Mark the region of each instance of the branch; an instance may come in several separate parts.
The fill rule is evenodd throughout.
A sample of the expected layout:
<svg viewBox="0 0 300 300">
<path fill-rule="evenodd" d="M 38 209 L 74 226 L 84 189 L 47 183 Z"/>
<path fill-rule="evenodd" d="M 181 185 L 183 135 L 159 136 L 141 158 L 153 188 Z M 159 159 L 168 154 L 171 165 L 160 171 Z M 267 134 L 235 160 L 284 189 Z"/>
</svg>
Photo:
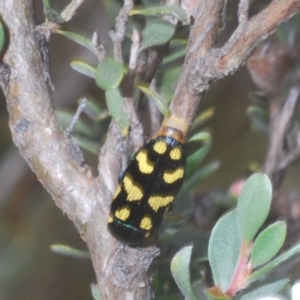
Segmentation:
<svg viewBox="0 0 300 300">
<path fill-rule="evenodd" d="M 70 20 L 75 15 L 76 11 L 79 7 L 85 0 L 72 0 L 72 2 L 62 11 L 61 15 L 62 19 L 66 22 Z"/>
<path fill-rule="evenodd" d="M 52 196 L 56 203 L 68 217 L 79 225 L 85 223 L 90 218 L 91 212 L 90 200 L 87 195 L 95 192 L 94 182 L 89 179 L 90 173 L 88 168 L 76 164 L 72 157 L 66 140 L 58 127 L 51 104 L 47 86 L 43 79 L 43 65 L 34 34 L 32 14 L 33 10 L 31 1 L 27 0 L 23 7 L 19 1 L 6 1 L 0 3 L 0 13 L 8 30 L 10 38 L 8 50 L 3 60 L 10 68 L 11 75 L 8 83 L 2 85 L 7 101 L 7 105 L 10 117 L 9 123 L 13 139 L 30 166 L 46 189 Z M 87 205 L 82 208 L 82 201 L 86 201 Z"/>
<path fill-rule="evenodd" d="M 272 41 L 264 43 L 252 53 L 247 62 L 247 67 L 254 83 L 267 97 L 267 101 L 269 108 L 269 145 L 263 169 L 268 175 L 272 181 L 274 190 L 279 188 L 286 170 L 290 164 L 299 157 L 300 141 L 296 136 L 294 126 L 294 116 L 300 93 L 299 78 L 299 68 L 296 63 L 297 56 L 296 55 L 297 51 L 295 46 L 280 43 Z"/>
<path fill-rule="evenodd" d="M 300 155 L 300 136 L 298 133 L 297 140 L 297 144 L 295 148 L 296 149 L 291 150 L 282 160 L 279 164 L 278 166 L 278 170 L 283 171 L 281 170 L 286 170 L 292 163 L 299 159 Z"/>
<path fill-rule="evenodd" d="M 129 15 L 129 11 L 133 8 L 134 2 L 133 0 L 125 0 L 122 8 L 119 13 L 118 17 L 116 18 L 116 22 L 115 31 L 111 30 L 109 33 L 114 45 L 114 59 L 120 62 L 123 63 L 123 56 L 122 51 L 123 41 L 125 34 L 126 29 Z"/>
<path fill-rule="evenodd" d="M 239 6 L 238 9 L 238 20 L 240 24 L 246 22 L 248 19 L 248 14 L 250 2 L 250 0 L 240 0 Z"/>
<path fill-rule="evenodd" d="M 298 136 L 297 145 L 294 149 L 285 150 L 285 141 L 288 130 L 292 120 L 300 94 L 300 88 L 298 84 L 291 87 L 288 95 L 283 105 L 283 107 L 277 98 L 277 102 L 275 98 L 270 101 L 271 119 L 271 132 L 268 150 L 265 161 L 264 170 L 272 180 L 275 189 L 279 188 L 284 173 L 291 163 L 298 159 L 300 154 L 300 141 Z"/>
<path fill-rule="evenodd" d="M 184 66 L 170 107 L 171 113 L 181 118 L 185 119 L 188 124 L 191 124 L 199 103 L 205 92 L 210 86 L 212 82 L 234 72 L 245 63 L 247 57 L 257 44 L 264 39 L 270 34 L 283 22 L 287 20 L 298 12 L 300 8 L 300 0 L 275 0 L 259 13 L 247 21 L 246 17 L 249 1 L 241 0 L 239 7 L 239 25 L 228 41 L 222 48 L 216 49 L 211 48 L 217 32 L 219 19 L 219 15 L 223 7 L 225 1 L 209 1 L 201 0 L 199 4 L 194 25 L 192 27 Z"/>
</svg>

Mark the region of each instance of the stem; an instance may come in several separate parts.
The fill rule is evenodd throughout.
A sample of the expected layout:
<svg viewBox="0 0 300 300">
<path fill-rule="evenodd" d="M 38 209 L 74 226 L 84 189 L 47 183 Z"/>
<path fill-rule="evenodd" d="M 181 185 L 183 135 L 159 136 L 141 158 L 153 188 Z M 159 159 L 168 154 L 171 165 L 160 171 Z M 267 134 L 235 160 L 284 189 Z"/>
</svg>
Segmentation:
<svg viewBox="0 0 300 300">
<path fill-rule="evenodd" d="M 248 262 L 249 261 L 249 257 L 251 246 L 252 245 L 246 244 L 242 244 L 241 249 L 240 256 L 234 273 L 230 284 L 228 289 L 225 294 L 232 298 L 236 295 L 237 292 L 243 288 L 247 280 L 249 275 L 251 272 L 251 267 Z"/>
</svg>

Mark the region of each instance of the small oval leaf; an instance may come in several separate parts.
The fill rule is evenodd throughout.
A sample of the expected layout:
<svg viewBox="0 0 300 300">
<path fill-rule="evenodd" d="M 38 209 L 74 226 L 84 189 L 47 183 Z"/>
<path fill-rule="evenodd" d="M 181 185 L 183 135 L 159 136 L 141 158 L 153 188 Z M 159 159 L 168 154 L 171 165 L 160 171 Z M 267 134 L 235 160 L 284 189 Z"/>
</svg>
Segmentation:
<svg viewBox="0 0 300 300">
<path fill-rule="evenodd" d="M 125 70 L 122 64 L 110 58 L 108 58 L 99 62 L 96 73 L 96 84 L 101 88 L 104 90 L 116 89 L 118 87 L 122 80 L 124 76 Z"/>
<path fill-rule="evenodd" d="M 250 284 L 255 281 L 264 277 L 269 273 L 273 271 L 281 265 L 295 258 L 300 256 L 300 244 L 299 244 L 285 252 L 274 259 L 251 274 L 249 277 L 247 284 Z"/>
<path fill-rule="evenodd" d="M 98 155 L 101 147 L 100 143 L 85 137 L 81 135 L 73 134 L 72 135 L 72 140 L 81 148 L 93 154 Z"/>
<path fill-rule="evenodd" d="M 72 61 L 71 63 L 71 67 L 75 70 L 82 74 L 95 79 L 96 73 L 96 69 L 93 67 L 83 62 L 79 61 Z"/>
<path fill-rule="evenodd" d="M 44 13 L 46 18 L 50 20 L 55 22 L 56 23 L 63 23 L 64 21 L 60 14 L 51 7 L 51 1 L 49 0 L 43 0 Z"/>
<path fill-rule="evenodd" d="M 64 36 L 82 46 L 90 50 L 90 51 L 94 52 L 94 47 L 92 41 L 89 39 L 76 33 L 65 31 L 59 30 L 55 30 L 55 32 Z"/>
<path fill-rule="evenodd" d="M 254 285 L 242 291 L 238 296 L 236 300 L 248 300 L 261 299 L 264 297 L 273 296 L 277 294 L 289 283 L 289 279 L 281 279 L 279 280 L 273 281 L 268 280 L 267 282 L 261 282 L 256 286 Z M 270 298 L 264 298 L 267 299 L 272 299 Z"/>
<path fill-rule="evenodd" d="M 150 47 L 151 47 L 164 44 L 171 40 L 175 32 L 175 26 L 169 22 L 168 21 L 160 20 L 156 20 L 148 24 L 142 33 L 142 38 L 143 38 L 140 50 L 141 51 Z"/>
<path fill-rule="evenodd" d="M 58 254 L 71 257 L 78 258 L 83 258 L 85 259 L 90 258 L 90 255 L 88 251 L 76 249 L 66 245 L 60 244 L 54 244 L 50 246 L 51 251 Z"/>
<path fill-rule="evenodd" d="M 163 65 L 173 62 L 176 60 L 177 60 L 184 57 L 186 53 L 186 48 L 182 48 L 180 49 L 179 49 L 173 53 L 170 54 L 164 57 L 163 61 Z M 171 69 L 172 71 L 172 68 Z"/>
<path fill-rule="evenodd" d="M 211 147 L 212 143 L 211 135 L 209 133 L 205 132 L 201 132 L 191 137 L 188 141 L 184 146 L 186 150 L 187 156 L 187 163 L 186 176 L 189 176 L 195 172 L 198 166 L 206 156 L 208 153 Z"/>
<path fill-rule="evenodd" d="M 262 231 L 258 236 L 255 241 L 251 252 L 250 261 L 253 268 L 255 268 L 267 262 L 273 258 L 279 251 L 283 245 L 286 235 L 286 225 L 283 221 L 279 221 L 273 224 L 272 224 Z"/>
<path fill-rule="evenodd" d="M 185 247 L 178 252 L 176 254 L 173 258 L 171 262 L 171 271 L 174 278 L 179 288 L 186 299 L 193 300 L 197 300 L 193 292 L 190 281 L 189 267 L 190 263 L 191 254 L 192 250 L 192 246 L 187 246 L 189 247 Z"/>
<path fill-rule="evenodd" d="M 226 292 L 229 286 L 237 264 L 241 247 L 241 238 L 240 238 L 237 220 L 237 211 L 233 210 L 222 217 L 218 221 L 214 227 L 212 231 L 209 243 L 208 249 L 208 253 L 209 261 L 211 266 L 213 277 L 215 285 L 220 287 L 221 291 Z"/>
<path fill-rule="evenodd" d="M 171 67 L 173 68 L 161 68 L 158 73 L 157 76 L 157 85 L 159 94 L 165 99 L 167 103 L 170 103 L 174 94 L 174 93 L 178 80 L 181 69 L 181 66 L 175 66 L 175 65 Z"/>
<path fill-rule="evenodd" d="M 130 124 L 130 120 L 123 107 L 123 100 L 119 90 L 117 89 L 110 89 L 112 90 L 107 90 L 105 93 L 106 103 L 110 114 L 117 125 L 121 127 L 122 131 L 125 136 L 127 135 L 129 126 Z"/>
<path fill-rule="evenodd" d="M 136 86 L 145 94 L 150 98 L 153 100 L 157 107 L 160 111 L 166 118 L 170 116 L 169 108 L 168 107 L 165 101 L 160 95 L 153 91 L 147 86 L 143 84 L 140 84 Z"/>
<path fill-rule="evenodd" d="M 3 25 L 0 19 L 0 55 L 2 51 L 4 46 L 5 38 L 5 34 Z"/>
<path fill-rule="evenodd" d="M 100 300 L 102 299 L 101 296 L 98 285 L 96 284 L 91 284 L 91 292 L 94 300 Z"/>
<path fill-rule="evenodd" d="M 214 115 L 215 109 L 214 107 L 210 107 L 206 109 L 197 116 L 196 117 L 194 121 L 192 126 L 191 131 L 195 131 L 196 130 L 200 127 L 204 125 L 204 123 L 205 123 Z"/>
<path fill-rule="evenodd" d="M 102 109 L 101 108 L 97 102 L 100 102 L 88 97 L 84 112 L 89 118 L 95 122 L 97 122 L 101 120 L 106 117 L 107 117 L 107 111 Z"/>
<path fill-rule="evenodd" d="M 185 145 L 185 149 L 188 157 L 190 157 L 197 153 L 197 152 L 202 150 L 204 146 L 211 143 L 211 137 L 210 133 L 206 132 L 200 132 L 194 135 L 190 138 L 189 139 Z M 202 156 L 201 154 L 201 157 L 203 160 Z"/>
<path fill-rule="evenodd" d="M 195 296 L 198 298 L 196 299 L 207 300 L 207 297 L 204 291 L 205 287 L 205 285 L 204 278 L 199 277 L 202 279 L 198 279 L 192 283 L 192 286 Z M 204 274 L 203 275 L 204 277 Z"/>
<path fill-rule="evenodd" d="M 240 196 L 238 200 L 237 207 L 238 221 L 240 229 L 242 241 L 245 243 L 250 243 L 262 225 L 265 221 L 269 213 L 271 203 L 272 195 L 272 188 L 271 183 L 267 175 L 258 173 L 253 175 L 246 181 L 244 185 Z"/>
<path fill-rule="evenodd" d="M 220 165 L 219 161 L 212 161 L 199 170 L 194 172 L 193 174 L 189 176 L 185 179 L 182 187 L 179 193 L 179 195 L 183 195 L 190 190 L 198 185 L 203 181 L 210 176 L 218 169 Z"/>
<path fill-rule="evenodd" d="M 59 125 L 62 130 L 65 130 L 71 123 L 73 119 L 74 115 L 73 113 L 66 111 L 64 111 L 56 110 L 55 113 Z M 94 135 L 94 131 L 92 127 L 86 122 L 81 119 L 77 122 L 75 127 L 73 133 L 80 133 L 85 135 L 91 137 Z"/>
<path fill-rule="evenodd" d="M 150 16 L 171 15 L 175 17 L 179 20 L 183 22 L 187 22 L 189 21 L 186 13 L 179 5 L 172 5 L 168 6 L 164 6 L 154 7 L 138 10 L 140 9 L 132 9 L 129 14 L 130 15 L 134 15 L 139 14 L 149 16 Z"/>
</svg>

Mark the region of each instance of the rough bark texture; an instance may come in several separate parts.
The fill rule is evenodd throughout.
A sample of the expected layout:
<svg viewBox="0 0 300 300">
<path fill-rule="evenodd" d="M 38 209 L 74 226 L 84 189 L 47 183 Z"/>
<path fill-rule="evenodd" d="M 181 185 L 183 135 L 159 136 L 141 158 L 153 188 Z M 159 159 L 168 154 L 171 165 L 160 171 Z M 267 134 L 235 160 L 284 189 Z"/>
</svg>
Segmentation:
<svg viewBox="0 0 300 300">
<path fill-rule="evenodd" d="M 34 33 L 33 8 L 31 0 L 0 0 L 0 14 L 7 29 L 8 37 L 8 48 L 3 57 L 3 62 L 0 67 L 1 86 L 7 99 L 7 105 L 10 117 L 10 127 L 13 139 L 30 166 L 58 206 L 73 221 L 81 235 L 88 245 L 99 286 L 103 299 L 153 299 L 149 269 L 154 258 L 160 253 L 155 246 L 144 249 L 133 249 L 122 245 L 111 237 L 106 228 L 109 205 L 122 162 L 127 152 L 127 142 L 116 125 L 112 122 L 99 158 L 99 177 L 93 177 L 88 166 L 78 164 L 71 144 L 59 130 L 52 108 L 47 86 L 43 79 L 43 66 Z M 171 112 L 191 123 L 200 100 L 212 81 L 219 79 L 237 70 L 245 61 L 247 56 L 257 43 L 269 35 L 281 23 L 299 11 L 300 0 L 275 0 L 264 10 L 250 19 L 246 18 L 249 1 L 242 1 L 239 10 L 239 25 L 229 41 L 220 49 L 212 48 L 218 27 L 219 17 L 224 5 L 224 0 L 212 1 L 200 0 L 195 16 L 195 21 L 192 27 L 186 59 L 171 107 Z"/>
</svg>

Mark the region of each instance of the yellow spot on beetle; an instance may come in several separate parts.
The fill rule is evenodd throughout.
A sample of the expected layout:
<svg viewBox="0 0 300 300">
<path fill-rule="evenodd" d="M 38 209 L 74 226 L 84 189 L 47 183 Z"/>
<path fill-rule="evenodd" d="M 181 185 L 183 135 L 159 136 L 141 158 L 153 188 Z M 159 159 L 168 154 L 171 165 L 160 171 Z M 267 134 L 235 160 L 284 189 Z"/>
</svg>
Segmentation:
<svg viewBox="0 0 300 300">
<path fill-rule="evenodd" d="M 114 221 L 113 217 L 109 215 L 107 222 L 110 223 L 112 223 Z"/>
<path fill-rule="evenodd" d="M 136 159 L 138 162 L 139 169 L 142 173 L 149 174 L 153 172 L 154 168 L 154 163 L 150 160 L 149 159 L 147 154 L 147 150 L 145 149 L 143 149 L 137 154 Z"/>
<path fill-rule="evenodd" d="M 183 178 L 184 174 L 184 170 L 183 167 L 179 167 L 179 168 L 175 170 L 167 171 L 164 173 L 163 178 L 165 182 L 171 184 L 178 180 L 178 179 Z"/>
<path fill-rule="evenodd" d="M 179 160 L 180 159 L 182 155 L 181 150 L 179 147 L 177 147 L 175 148 L 170 151 L 170 155 L 171 159 L 175 160 Z"/>
<path fill-rule="evenodd" d="M 153 147 L 154 151 L 158 153 L 159 154 L 164 154 L 167 149 L 167 145 L 166 142 L 162 141 L 159 141 L 155 143 Z"/>
<path fill-rule="evenodd" d="M 133 179 L 127 174 L 124 178 L 123 180 L 125 189 L 128 195 L 127 196 L 127 200 L 130 201 L 136 201 L 140 200 L 143 196 L 143 191 L 142 189 L 139 185 L 135 184 Z"/>
<path fill-rule="evenodd" d="M 129 217 L 130 213 L 130 208 L 127 206 L 125 206 L 121 208 L 116 210 L 115 215 L 117 218 L 123 221 L 127 221 L 125 220 Z"/>
<path fill-rule="evenodd" d="M 174 200 L 174 196 L 168 196 L 164 197 L 158 196 L 153 196 L 149 198 L 148 202 L 150 206 L 151 206 L 153 210 L 157 212 L 160 207 L 165 207 Z"/>
<path fill-rule="evenodd" d="M 145 230 L 150 230 L 152 227 L 152 222 L 150 217 L 147 216 L 145 217 L 141 220 L 140 227 L 141 228 Z"/>
<path fill-rule="evenodd" d="M 116 199 L 119 194 L 121 191 L 121 187 L 119 184 L 114 194 L 113 199 Z"/>
</svg>

